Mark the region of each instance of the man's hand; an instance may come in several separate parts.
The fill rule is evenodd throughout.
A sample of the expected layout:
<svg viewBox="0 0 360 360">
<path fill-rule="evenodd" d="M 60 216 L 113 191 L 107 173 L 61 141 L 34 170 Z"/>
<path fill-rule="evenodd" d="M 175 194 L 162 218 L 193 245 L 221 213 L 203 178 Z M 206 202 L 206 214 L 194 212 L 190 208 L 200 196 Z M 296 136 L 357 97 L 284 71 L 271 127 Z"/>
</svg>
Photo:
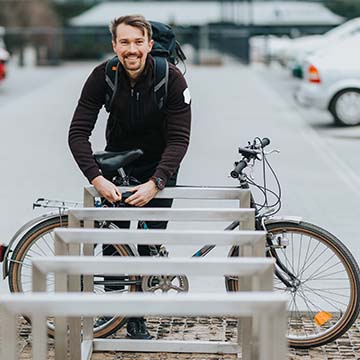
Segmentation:
<svg viewBox="0 0 360 360">
<path fill-rule="evenodd" d="M 111 182 L 100 175 L 93 179 L 91 183 L 92 183 L 101 196 L 103 197 L 110 202 L 113 203 L 121 200 L 121 194 L 118 190 L 116 186 Z"/>
<path fill-rule="evenodd" d="M 143 184 L 137 186 L 129 190 L 129 191 L 134 192 L 134 194 L 128 198 L 125 202 L 133 206 L 136 206 L 141 207 L 145 205 L 151 200 L 153 199 L 159 190 L 157 188 L 154 182 L 150 180 L 149 181 Z"/>
</svg>

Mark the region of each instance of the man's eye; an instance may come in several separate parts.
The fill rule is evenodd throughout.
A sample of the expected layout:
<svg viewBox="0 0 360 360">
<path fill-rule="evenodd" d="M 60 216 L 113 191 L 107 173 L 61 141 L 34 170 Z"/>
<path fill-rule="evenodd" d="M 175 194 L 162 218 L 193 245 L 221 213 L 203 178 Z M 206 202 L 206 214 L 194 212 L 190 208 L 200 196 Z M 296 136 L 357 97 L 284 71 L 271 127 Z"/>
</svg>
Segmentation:
<svg viewBox="0 0 360 360">
<path fill-rule="evenodd" d="M 122 45 L 126 45 L 127 43 L 127 41 L 120 41 L 121 46 Z"/>
<path fill-rule="evenodd" d="M 139 40 L 136 42 L 138 45 L 141 45 L 145 42 L 143 40 Z"/>
</svg>

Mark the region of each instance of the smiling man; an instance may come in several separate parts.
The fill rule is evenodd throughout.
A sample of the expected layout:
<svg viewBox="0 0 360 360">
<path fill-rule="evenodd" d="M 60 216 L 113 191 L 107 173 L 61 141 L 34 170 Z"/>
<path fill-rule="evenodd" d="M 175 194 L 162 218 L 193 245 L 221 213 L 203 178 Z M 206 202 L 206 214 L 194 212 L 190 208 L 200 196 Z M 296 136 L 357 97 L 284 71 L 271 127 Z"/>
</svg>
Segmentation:
<svg viewBox="0 0 360 360">
<path fill-rule="evenodd" d="M 185 79 L 179 70 L 172 64 L 168 63 L 168 80 L 166 100 L 163 107 L 159 108 L 154 95 L 155 79 L 155 59 L 150 55 L 153 45 L 151 24 L 143 16 L 131 15 L 117 18 L 111 23 L 112 47 L 119 60 L 117 71 L 118 85 L 115 91 L 107 122 L 106 133 L 106 150 L 116 152 L 142 148 L 144 155 L 134 162 L 131 174 L 142 183 L 132 189 L 134 194 L 125 201 L 132 206 L 171 207 L 173 199 L 154 199 L 155 195 L 165 186 L 175 186 L 178 169 L 188 147 L 190 134 L 191 112 L 191 98 Z M 114 184 L 103 176 L 94 158 L 89 138 L 97 120 L 99 111 L 106 103 L 107 90 L 106 71 L 106 61 L 95 68 L 88 78 L 84 86 L 70 126 L 69 135 L 69 146 L 78 165 L 88 180 L 102 196 L 112 203 L 121 200 L 121 195 Z M 127 328 L 129 337 L 137 339 L 151 338 L 143 318 L 133 318 L 129 320 Z M 163 221 L 146 222 L 149 228 L 164 229 L 167 223 Z M 149 246 L 138 246 L 139 255 L 146 256 L 150 255 Z M 108 247 L 103 253 L 110 256 L 114 251 Z M 116 223 L 120 227 L 128 227 L 128 222 Z"/>
<path fill-rule="evenodd" d="M 135 85 L 136 80 L 145 68 L 147 55 L 151 50 L 154 42 L 146 35 L 142 34 L 139 28 L 127 25 L 124 23 L 120 23 L 116 28 L 116 38 L 113 39 L 112 43 L 114 51 L 117 55 L 121 63 L 127 72 L 132 83 L 132 85 Z"/>
</svg>

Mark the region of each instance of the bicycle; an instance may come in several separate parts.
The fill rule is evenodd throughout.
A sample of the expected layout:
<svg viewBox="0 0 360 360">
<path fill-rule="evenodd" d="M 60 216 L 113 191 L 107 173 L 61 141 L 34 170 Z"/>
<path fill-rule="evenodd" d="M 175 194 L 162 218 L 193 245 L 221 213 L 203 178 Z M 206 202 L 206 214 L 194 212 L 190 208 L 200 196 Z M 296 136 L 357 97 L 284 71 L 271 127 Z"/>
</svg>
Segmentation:
<svg viewBox="0 0 360 360">
<path fill-rule="evenodd" d="M 239 151 L 242 157 L 231 173 L 232 178 L 240 180 L 240 188 L 247 189 L 251 186 L 256 187 L 265 198 L 262 204 L 257 203 L 251 195 L 251 206 L 255 208 L 256 220 L 256 229 L 267 231 L 266 255 L 275 258 L 275 290 L 287 292 L 290 298 L 288 310 L 288 339 L 290 347 L 307 348 L 327 344 L 345 333 L 357 318 L 360 308 L 360 288 L 359 267 L 348 249 L 333 235 L 320 227 L 293 217 L 275 217 L 281 206 L 281 187 L 276 175 L 267 158 L 273 151 L 265 152 L 264 148 L 269 144 L 269 140 L 257 138 Z M 30 291 L 30 261 L 32 255 L 39 256 L 53 253 L 53 239 L 51 235 L 55 228 L 67 225 L 67 202 L 38 199 L 34 207 L 55 207 L 58 212 L 42 216 L 26 224 L 14 235 L 4 255 L 3 274 L 8 277 L 10 290 L 14 292 Z M 184 276 L 150 276 L 135 278 L 126 274 L 122 277 L 108 278 L 97 276 L 94 280 L 95 292 L 102 292 L 108 289 L 119 292 L 134 291 L 141 284 L 143 291 L 188 291 L 188 279 Z M 103 153 L 95 155 L 102 169 L 112 175 L 116 185 L 127 185 L 132 181 L 126 174 L 123 167 L 142 155 L 139 151 L 116 154 Z M 106 337 L 118 330 L 124 325 L 126 318 L 98 318 L 94 320 L 94 337 Z M 263 185 L 256 184 L 251 176 L 243 172 L 247 168 L 253 169 L 257 162 L 262 162 Z M 122 256 L 137 256 L 136 249 L 130 245 L 117 245 L 116 252 Z M 226 277 L 225 282 L 227 291 L 239 291 L 237 277 Z M 277 183 L 277 192 L 269 189 L 266 182 L 266 172 L 269 168 Z M 205 256 L 216 246 L 204 246 L 192 255 L 196 257 Z M 152 248 L 152 256 L 167 256 L 166 248 Z M 234 245 L 230 250 L 228 256 L 238 256 L 239 248 Z M 101 227 L 117 228 L 114 223 L 104 222 L 97 225 Z M 240 222 L 234 222 L 225 229 L 230 231 L 238 228 Z M 102 256 L 102 249 L 95 249 L 94 256 Z M 96 206 L 110 206 L 98 199 Z M 49 334 L 53 336 L 53 325 L 49 322 Z M 270 204 L 270 195 L 275 199 Z M 141 226 L 146 229 L 145 221 Z M 53 284 L 50 278 L 49 285 Z"/>
</svg>

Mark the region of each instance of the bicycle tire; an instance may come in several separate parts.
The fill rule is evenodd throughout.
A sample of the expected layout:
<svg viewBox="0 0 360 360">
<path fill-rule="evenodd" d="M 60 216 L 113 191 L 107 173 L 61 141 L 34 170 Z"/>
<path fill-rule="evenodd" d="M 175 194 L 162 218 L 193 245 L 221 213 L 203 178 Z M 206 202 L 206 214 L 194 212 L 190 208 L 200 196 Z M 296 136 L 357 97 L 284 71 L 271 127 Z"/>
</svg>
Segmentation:
<svg viewBox="0 0 360 360">
<path fill-rule="evenodd" d="M 307 304 L 306 292 L 314 291 L 312 296 L 316 297 L 323 293 L 327 294 L 323 301 L 329 303 L 329 296 L 338 296 L 347 297 L 346 291 L 349 292 L 349 299 L 345 311 L 339 313 L 340 318 L 335 320 L 327 320 L 324 324 L 319 326 L 320 331 L 317 334 L 309 336 L 307 333 L 312 326 L 315 330 L 318 325 L 304 323 L 304 335 L 300 336 L 291 335 L 290 322 L 295 324 L 295 331 L 297 331 L 296 326 L 303 322 L 304 315 L 298 315 L 295 322 L 292 319 L 293 310 L 289 309 L 288 332 L 288 336 L 289 346 L 296 348 L 309 348 L 324 345 L 335 340 L 342 335 L 350 328 L 357 318 L 360 308 L 360 290 L 359 267 L 351 253 L 341 241 L 329 232 L 315 225 L 304 222 L 297 223 L 288 221 L 279 222 L 270 220 L 266 225 L 268 233 L 273 235 L 282 234 L 292 234 L 292 239 L 301 239 L 300 245 L 296 245 L 301 249 L 303 249 L 303 238 L 309 237 L 307 252 L 305 252 L 305 260 L 310 261 L 311 256 L 314 256 L 313 263 L 316 263 L 316 254 L 309 255 L 309 247 L 310 241 L 316 241 L 324 247 L 323 255 L 329 250 L 332 254 L 327 260 L 339 261 L 336 266 L 340 263 L 345 268 L 342 272 L 347 274 L 346 280 L 349 284 L 348 290 L 339 293 L 335 289 L 327 287 L 324 289 L 311 288 L 311 283 L 317 281 L 322 283 L 326 280 L 332 280 L 327 278 L 323 274 L 325 270 L 321 270 L 316 276 L 314 271 L 308 279 L 301 280 L 306 290 L 299 291 L 300 295 L 307 306 L 311 310 L 309 305 L 313 305 L 313 299 Z M 233 277 L 226 279 L 226 288 L 230 291 L 239 291 L 238 281 Z M 230 249 L 229 256 L 237 256 L 237 247 L 235 246 Z M 304 265 L 299 272 L 301 278 L 304 272 L 308 270 L 312 263 L 305 268 Z M 299 269 L 302 250 L 300 250 L 298 265 Z M 332 274 L 340 273 L 335 266 L 334 268 L 328 267 L 336 271 Z M 296 258 L 292 268 L 296 270 Z M 335 283 L 344 280 L 335 278 Z M 299 311 L 299 314 L 304 314 L 306 311 Z M 306 321 L 313 320 L 310 316 Z M 318 251 L 318 244 L 314 252 Z M 266 256 L 272 255 L 269 251 Z M 295 299 L 296 294 L 291 296 Z M 325 265 L 320 265 L 320 269 Z M 314 322 L 317 315 L 315 313 Z M 323 330 L 322 325 L 326 325 Z M 300 309 L 295 307 L 296 311 Z M 299 240 L 291 240 L 295 242 Z"/>
<path fill-rule="evenodd" d="M 55 229 L 61 227 L 67 227 L 68 221 L 67 215 L 63 215 L 61 219 L 57 216 L 47 219 L 29 229 L 21 238 L 14 249 L 10 261 L 8 278 L 10 291 L 13 292 L 23 292 L 24 286 L 24 281 L 22 281 L 22 268 L 25 266 L 24 259 L 27 253 L 36 246 L 40 239 L 49 234 Z M 94 329 L 94 338 L 101 338 L 109 336 L 121 328 L 126 322 L 126 317 L 114 317 L 106 323 Z M 114 245 L 116 249 L 121 256 L 135 256 L 127 245 Z M 54 337 L 54 327 L 48 322 L 48 334 L 50 337 Z M 36 255 L 42 254 L 42 251 L 38 250 Z M 133 285 L 130 291 L 135 291 L 135 287 Z"/>
</svg>

